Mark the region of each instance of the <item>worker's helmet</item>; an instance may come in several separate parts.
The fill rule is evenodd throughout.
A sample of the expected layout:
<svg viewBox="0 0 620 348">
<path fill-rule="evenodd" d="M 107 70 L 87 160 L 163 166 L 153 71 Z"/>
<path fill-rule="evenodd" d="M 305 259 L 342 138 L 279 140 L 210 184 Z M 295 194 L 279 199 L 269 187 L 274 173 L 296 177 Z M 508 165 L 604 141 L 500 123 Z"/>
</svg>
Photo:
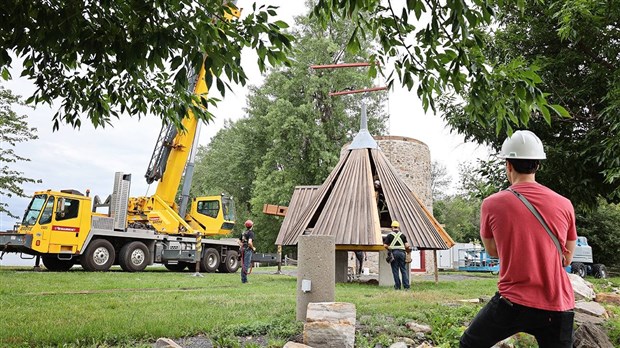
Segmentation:
<svg viewBox="0 0 620 348">
<path fill-rule="evenodd" d="M 547 159 L 546 157 L 541 140 L 532 132 L 527 130 L 520 130 L 513 133 L 511 137 L 507 138 L 504 142 L 498 157 L 502 159 L 516 159 L 539 160 Z"/>
<path fill-rule="evenodd" d="M 253 226 L 253 221 L 251 220 L 247 220 L 245 223 L 245 227 L 248 228 L 254 227 Z"/>
<path fill-rule="evenodd" d="M 391 225 L 392 228 L 399 228 L 400 226 L 399 222 L 397 221 L 393 221 Z"/>
</svg>

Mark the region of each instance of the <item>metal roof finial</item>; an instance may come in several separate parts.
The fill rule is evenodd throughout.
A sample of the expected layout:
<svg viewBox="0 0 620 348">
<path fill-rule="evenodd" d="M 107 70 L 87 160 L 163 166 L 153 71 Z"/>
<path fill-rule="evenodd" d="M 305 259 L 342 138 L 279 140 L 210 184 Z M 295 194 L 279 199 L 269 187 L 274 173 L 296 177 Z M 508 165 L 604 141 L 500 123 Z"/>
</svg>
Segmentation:
<svg viewBox="0 0 620 348">
<path fill-rule="evenodd" d="M 360 130 L 347 150 L 369 148 L 373 148 L 378 149 L 378 145 L 374 139 L 370 134 L 368 130 L 367 121 L 366 104 L 362 103 L 361 111 Z"/>
</svg>

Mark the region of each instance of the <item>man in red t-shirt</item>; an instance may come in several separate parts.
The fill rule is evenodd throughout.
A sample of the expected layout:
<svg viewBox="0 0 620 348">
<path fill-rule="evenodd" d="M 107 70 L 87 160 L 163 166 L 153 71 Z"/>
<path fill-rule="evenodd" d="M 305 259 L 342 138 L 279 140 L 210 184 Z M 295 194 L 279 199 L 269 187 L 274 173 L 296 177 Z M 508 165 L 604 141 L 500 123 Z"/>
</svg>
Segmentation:
<svg viewBox="0 0 620 348">
<path fill-rule="evenodd" d="M 568 275 L 563 268 L 571 263 L 577 239 L 574 209 L 569 200 L 535 181 L 535 174 L 541 160 L 546 159 L 541 140 L 531 131 L 517 131 L 504 141 L 499 157 L 506 159 L 506 174 L 513 190 L 525 197 L 538 211 L 558 240 L 561 248 L 561 256 L 554 242 L 541 223 L 520 199 L 511 191 L 501 191 L 485 199 L 481 207 L 481 238 L 487 252 L 491 255 L 500 259 L 500 272 L 498 284 L 498 291 L 488 304 L 479 312 L 460 340 L 460 347 L 491 347 L 496 343 L 519 332 L 525 332 L 534 336 L 540 347 L 572 347 L 574 295 Z"/>
</svg>

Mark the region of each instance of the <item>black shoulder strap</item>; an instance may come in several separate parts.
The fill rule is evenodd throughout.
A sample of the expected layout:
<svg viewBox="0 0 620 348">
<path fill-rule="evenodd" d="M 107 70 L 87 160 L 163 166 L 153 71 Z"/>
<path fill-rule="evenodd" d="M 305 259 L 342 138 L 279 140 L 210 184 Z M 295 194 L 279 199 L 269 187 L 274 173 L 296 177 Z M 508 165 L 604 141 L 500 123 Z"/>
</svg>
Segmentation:
<svg viewBox="0 0 620 348">
<path fill-rule="evenodd" d="M 539 221 L 551 238 L 555 246 L 558 251 L 560 258 L 561 264 L 563 267 L 563 261 L 562 263 L 563 256 L 561 247 L 559 241 L 557 237 L 551 230 L 540 214 L 534 206 L 522 195 L 516 191 L 510 188 L 506 189 L 513 193 L 516 197 L 520 199 L 523 203 L 532 213 Z"/>
</svg>

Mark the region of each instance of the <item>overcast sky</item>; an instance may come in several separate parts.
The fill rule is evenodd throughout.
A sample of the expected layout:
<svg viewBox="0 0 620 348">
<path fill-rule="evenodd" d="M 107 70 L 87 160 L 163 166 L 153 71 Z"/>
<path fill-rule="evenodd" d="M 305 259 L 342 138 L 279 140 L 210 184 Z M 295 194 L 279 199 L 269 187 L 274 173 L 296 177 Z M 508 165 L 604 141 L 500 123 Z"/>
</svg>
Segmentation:
<svg viewBox="0 0 620 348">
<path fill-rule="evenodd" d="M 39 107 L 35 109 L 17 108 L 18 114 L 27 114 L 30 125 L 37 128 L 39 139 L 16 146 L 15 151 L 19 155 L 32 160 L 15 166 L 28 177 L 43 180 L 42 184 L 28 184 L 23 187 L 27 195 L 36 191 L 50 189 L 58 190 L 73 188 L 83 193 L 89 188 L 92 196 L 98 195 L 103 199 L 112 192 L 114 173 L 118 171 L 132 174 L 131 196 L 140 196 L 155 192 L 155 185 L 149 188 L 143 178 L 161 127 L 160 119 L 153 117 L 139 119 L 126 117 L 113 123 L 113 127 L 95 130 L 85 118 L 82 122 L 83 126 L 79 131 L 66 126 L 52 133 L 52 117 L 57 108 Z M 451 135 L 439 116 L 425 115 L 415 93 L 400 89 L 391 92 L 386 107 L 390 114 L 389 125 L 390 135 L 412 137 L 429 145 L 432 160 L 445 164 L 454 181 L 458 178 L 457 166 L 459 162 L 469 161 L 479 157 L 486 157 L 487 151 L 473 144 L 464 143 L 462 137 Z M 205 146 L 222 126 L 225 119 L 238 119 L 244 116 L 247 89 L 236 85 L 233 92 L 228 92 L 216 110 L 211 110 L 217 117 L 211 124 L 203 125 L 199 142 Z M 280 6 L 279 14 L 282 19 L 292 24 L 292 18 L 304 11 L 301 1 L 272 1 L 268 3 Z M 26 98 L 35 90 L 33 84 L 23 79 L 17 79 L 1 84 Z M 9 198 L 0 196 L 1 202 L 9 202 L 11 211 L 18 215 L 22 215 L 28 203 L 28 198 Z M 244 65 L 252 85 L 261 85 L 262 79 L 253 59 L 246 59 Z M 0 214 L 0 231 L 10 229 L 16 220 Z M 252 2 L 242 0 L 237 2 L 240 8 L 250 7 Z M 19 76 L 19 72 L 13 69 L 13 76 Z"/>
</svg>

